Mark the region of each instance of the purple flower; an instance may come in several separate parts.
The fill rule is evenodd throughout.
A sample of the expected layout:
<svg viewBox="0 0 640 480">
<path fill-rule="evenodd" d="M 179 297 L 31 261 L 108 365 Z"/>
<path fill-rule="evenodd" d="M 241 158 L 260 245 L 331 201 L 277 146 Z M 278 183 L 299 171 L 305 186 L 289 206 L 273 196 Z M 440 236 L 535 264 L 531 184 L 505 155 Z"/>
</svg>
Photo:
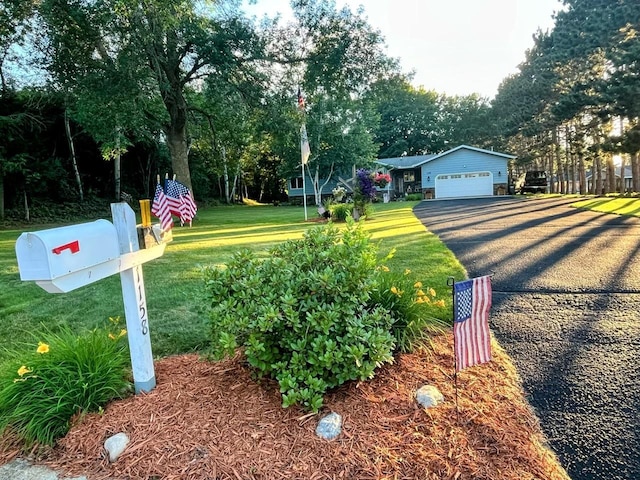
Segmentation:
<svg viewBox="0 0 640 480">
<path fill-rule="evenodd" d="M 376 192 L 373 175 L 371 171 L 365 168 L 356 170 L 357 187 L 360 193 L 365 200 L 373 200 L 376 196 Z"/>
</svg>

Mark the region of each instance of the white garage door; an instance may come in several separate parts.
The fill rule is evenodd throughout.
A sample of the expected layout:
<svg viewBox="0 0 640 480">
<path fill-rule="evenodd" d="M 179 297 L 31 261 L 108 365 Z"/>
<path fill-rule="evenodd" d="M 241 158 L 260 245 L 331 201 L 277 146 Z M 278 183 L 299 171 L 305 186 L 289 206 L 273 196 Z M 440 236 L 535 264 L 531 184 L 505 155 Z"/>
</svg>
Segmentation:
<svg viewBox="0 0 640 480">
<path fill-rule="evenodd" d="M 493 178 L 491 172 L 476 172 L 474 173 L 446 174 L 438 175 L 435 180 L 435 194 L 436 198 L 450 198 L 480 196 L 493 196 Z"/>
</svg>

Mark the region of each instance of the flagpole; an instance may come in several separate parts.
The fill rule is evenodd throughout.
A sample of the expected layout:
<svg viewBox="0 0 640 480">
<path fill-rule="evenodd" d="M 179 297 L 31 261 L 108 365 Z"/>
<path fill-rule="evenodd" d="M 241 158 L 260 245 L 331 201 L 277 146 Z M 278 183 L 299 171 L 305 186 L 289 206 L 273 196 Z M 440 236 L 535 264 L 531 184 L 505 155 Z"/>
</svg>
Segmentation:
<svg viewBox="0 0 640 480">
<path fill-rule="evenodd" d="M 305 164 L 304 162 L 304 158 L 302 158 L 302 181 L 303 199 L 304 211 L 305 221 L 309 220 L 308 219 L 307 210 L 306 195 L 305 176 L 305 172 L 304 168 Z"/>
<path fill-rule="evenodd" d="M 454 373 L 454 392 L 455 400 L 456 418 L 456 422 L 459 423 L 458 393 L 457 374 L 457 370 L 455 328 L 453 328 L 453 341 Z M 452 327 L 454 327 L 455 319 L 455 304 L 456 300 L 455 295 L 455 281 L 454 277 L 448 277 L 447 282 L 447 286 L 451 287 L 452 291 Z"/>
</svg>

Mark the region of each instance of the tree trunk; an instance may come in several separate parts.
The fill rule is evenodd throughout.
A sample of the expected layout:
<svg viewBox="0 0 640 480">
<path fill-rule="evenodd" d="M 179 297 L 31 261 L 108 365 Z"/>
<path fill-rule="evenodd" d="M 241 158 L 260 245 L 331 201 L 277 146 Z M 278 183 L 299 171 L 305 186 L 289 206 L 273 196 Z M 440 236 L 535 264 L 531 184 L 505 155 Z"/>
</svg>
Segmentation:
<svg viewBox="0 0 640 480">
<path fill-rule="evenodd" d="M 600 156 L 598 155 L 595 159 L 594 163 L 594 167 L 596 175 L 596 179 L 594 193 L 596 195 L 603 195 L 603 186 L 602 169 Z"/>
<path fill-rule="evenodd" d="M 28 223 L 30 220 L 30 212 L 29 208 L 28 197 L 25 189 L 23 192 L 24 205 L 25 213 L 25 219 Z"/>
<path fill-rule="evenodd" d="M 550 185 L 548 194 L 549 193 L 556 193 L 557 189 L 556 188 L 556 183 L 554 180 L 554 163 L 552 153 L 548 153 L 546 156 L 549 173 L 549 185 Z"/>
<path fill-rule="evenodd" d="M 554 160 L 556 164 L 557 178 L 557 188 L 556 192 L 563 194 L 565 193 L 564 188 L 564 170 L 563 170 L 558 137 L 558 133 L 557 129 L 554 129 L 552 135 L 553 147 L 553 152 Z"/>
<path fill-rule="evenodd" d="M 224 172 L 224 192 L 227 205 L 231 203 L 231 195 L 229 181 L 229 177 L 227 161 L 226 154 L 226 149 L 223 145 L 222 149 L 222 153 Z"/>
<path fill-rule="evenodd" d="M 581 195 L 585 195 L 587 192 L 586 169 L 585 171 L 584 157 L 581 151 L 578 155 L 579 182 L 580 192 Z M 593 176 L 592 181 L 593 183 Z"/>
<path fill-rule="evenodd" d="M 630 160 L 632 172 L 632 186 L 633 192 L 640 192 L 640 163 L 638 160 L 638 152 L 634 152 L 631 156 Z"/>
<path fill-rule="evenodd" d="M 80 202 L 83 202 L 84 199 L 82 183 L 77 164 L 75 149 L 73 138 L 71 134 L 69 118 L 68 117 L 67 110 L 65 109 L 64 117 L 65 129 L 66 134 L 69 147 L 73 170 L 78 188 Z"/>
<path fill-rule="evenodd" d="M 4 220 L 5 218 L 5 212 L 4 193 L 4 174 L 0 168 L 0 220 Z"/>
<path fill-rule="evenodd" d="M 114 173 L 115 193 L 115 197 L 116 201 L 121 201 L 121 157 L 119 149 L 119 145 L 116 149 L 116 154 L 114 158 Z"/>
<path fill-rule="evenodd" d="M 611 154 L 607 154 L 607 188 L 606 193 L 615 193 L 617 190 L 616 185 L 616 181 L 615 166 L 613 161 L 613 157 Z"/>
<path fill-rule="evenodd" d="M 168 112 L 170 119 L 169 125 L 165 126 L 165 132 L 167 139 L 167 144 L 171 157 L 173 173 L 179 181 L 189 188 L 193 198 L 193 191 L 188 160 L 188 144 L 186 124 L 187 118 L 187 104 L 182 92 L 182 86 L 180 82 L 176 80 L 162 89 L 163 99 Z"/>
</svg>

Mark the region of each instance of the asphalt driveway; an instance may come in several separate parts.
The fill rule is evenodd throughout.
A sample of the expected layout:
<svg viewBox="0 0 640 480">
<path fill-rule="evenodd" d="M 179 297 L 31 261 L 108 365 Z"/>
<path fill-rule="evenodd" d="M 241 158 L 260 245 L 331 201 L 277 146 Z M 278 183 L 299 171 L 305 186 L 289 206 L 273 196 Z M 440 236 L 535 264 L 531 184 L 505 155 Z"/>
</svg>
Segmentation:
<svg viewBox="0 0 640 480">
<path fill-rule="evenodd" d="M 578 210 L 570 207 L 575 199 L 525 199 L 521 197 L 491 197 L 479 199 L 425 201 L 415 207 L 415 214 L 429 230 L 439 236 L 458 258 L 472 277 L 493 273 L 493 304 L 490 321 L 493 333 L 512 358 L 522 378 L 524 389 L 539 418 L 552 447 L 573 480 L 640 479 L 640 219 Z"/>
</svg>

